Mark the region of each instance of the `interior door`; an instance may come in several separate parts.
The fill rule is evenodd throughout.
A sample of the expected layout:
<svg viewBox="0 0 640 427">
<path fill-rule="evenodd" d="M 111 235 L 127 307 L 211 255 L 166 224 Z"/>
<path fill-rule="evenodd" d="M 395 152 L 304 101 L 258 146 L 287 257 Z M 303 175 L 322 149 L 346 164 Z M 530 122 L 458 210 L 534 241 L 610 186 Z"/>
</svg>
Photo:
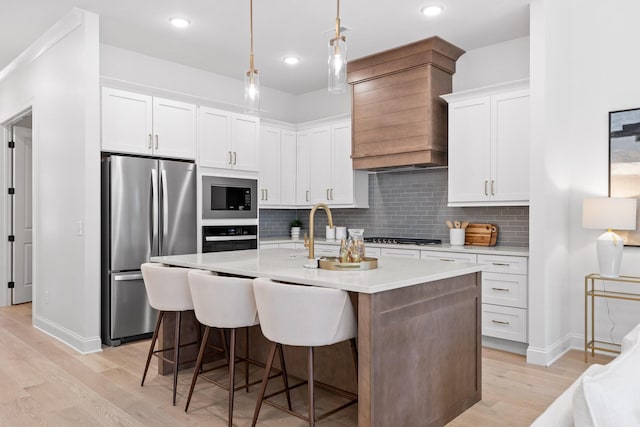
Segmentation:
<svg viewBox="0 0 640 427">
<path fill-rule="evenodd" d="M 32 255 L 33 251 L 32 234 L 32 129 L 20 126 L 13 126 L 13 139 L 15 143 L 14 160 L 14 232 L 15 240 L 13 245 L 14 255 L 13 277 L 14 285 L 12 303 L 18 304 L 32 301 Z"/>
</svg>

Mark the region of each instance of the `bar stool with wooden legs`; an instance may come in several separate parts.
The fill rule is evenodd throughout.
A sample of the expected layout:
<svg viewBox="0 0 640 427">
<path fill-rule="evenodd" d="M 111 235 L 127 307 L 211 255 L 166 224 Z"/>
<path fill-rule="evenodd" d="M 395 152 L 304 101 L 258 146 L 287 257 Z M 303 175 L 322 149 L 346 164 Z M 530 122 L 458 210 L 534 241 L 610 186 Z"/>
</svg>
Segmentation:
<svg viewBox="0 0 640 427">
<path fill-rule="evenodd" d="M 255 409 L 252 426 L 256 425 L 262 403 L 264 402 L 307 421 L 311 427 L 318 421 L 357 402 L 357 396 L 342 390 L 342 396 L 350 396 L 350 401 L 324 414 L 316 416 L 315 412 L 314 389 L 315 384 L 314 377 L 314 347 L 330 345 L 350 339 L 357 373 L 357 352 L 356 348 L 357 324 L 353 308 L 347 292 L 335 289 L 277 283 L 268 279 L 256 278 L 254 282 L 254 293 L 263 335 L 272 342 L 261 389 Z M 273 362 L 277 345 L 302 346 L 308 348 L 308 380 L 295 385 L 290 388 L 308 384 L 308 417 L 293 411 L 267 399 L 279 392 L 265 396 L 269 371 Z"/>
<path fill-rule="evenodd" d="M 180 351 L 180 348 L 199 343 L 196 341 L 185 344 L 180 344 L 180 330 L 182 313 L 193 309 L 193 305 L 187 277 L 188 272 L 192 269 L 172 267 L 157 263 L 145 263 L 140 265 L 150 305 L 158 311 L 158 315 L 141 383 L 143 387 L 152 356 L 155 356 L 162 360 L 173 364 L 173 405 L 176 405 L 176 393 Z M 175 312 L 175 330 L 173 347 L 154 350 L 161 324 L 165 318 L 167 312 Z M 173 350 L 173 360 L 164 357 L 164 352 Z"/>
<path fill-rule="evenodd" d="M 234 399 L 234 391 L 244 388 L 249 392 L 249 386 L 257 384 L 260 380 L 249 383 L 249 363 L 254 361 L 249 360 L 249 327 L 259 324 L 258 316 L 253 291 L 253 280 L 244 278 L 218 276 L 209 272 L 195 270 L 188 273 L 188 279 L 196 317 L 205 327 L 204 335 L 198 356 L 185 408 L 185 413 L 188 409 L 197 379 L 201 377 L 229 391 L 228 412 L 228 425 L 232 426 Z M 205 345 L 212 327 L 230 330 L 229 356 L 228 363 L 203 371 L 202 367 Z M 203 374 L 226 366 L 229 370 L 229 384 L 223 384 Z M 236 357 L 236 330 L 244 327 L 246 332 L 245 352 L 243 358 Z M 244 361 L 245 384 L 235 387 L 235 369 L 237 361 Z M 289 388 L 282 353 L 280 351 L 282 371 L 272 377 L 282 375 L 285 389 Z M 287 391 L 288 407 L 291 408 L 290 398 Z"/>
</svg>

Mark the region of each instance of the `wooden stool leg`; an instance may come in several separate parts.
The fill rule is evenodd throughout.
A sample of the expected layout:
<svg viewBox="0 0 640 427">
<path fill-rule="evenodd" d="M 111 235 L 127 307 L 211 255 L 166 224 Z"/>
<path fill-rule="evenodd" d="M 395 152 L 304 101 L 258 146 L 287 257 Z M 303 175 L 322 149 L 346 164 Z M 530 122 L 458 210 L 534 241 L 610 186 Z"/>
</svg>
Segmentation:
<svg viewBox="0 0 640 427">
<path fill-rule="evenodd" d="M 283 351 L 283 348 L 281 344 L 278 344 L 280 362 L 283 380 L 287 401 L 289 411 L 292 410 L 292 406 L 288 382 L 288 378 Z"/>
<path fill-rule="evenodd" d="M 200 346 L 200 348 L 190 388 L 187 400 L 185 407 L 185 412 L 187 412 L 194 389 L 196 382 L 202 367 L 203 357 L 205 352 L 210 331 L 210 327 L 205 325 L 205 330 Z"/>
<path fill-rule="evenodd" d="M 245 360 L 244 364 L 245 368 L 245 386 L 246 392 L 249 392 L 249 337 L 249 327 L 245 327 L 245 352 L 244 356 Z"/>
<path fill-rule="evenodd" d="M 313 375 L 314 371 L 314 366 L 313 347 L 309 347 L 308 360 L 308 395 L 309 403 L 308 401 L 309 411 L 309 427 L 315 427 L 315 409 L 314 386 L 314 379 Z"/>
<path fill-rule="evenodd" d="M 181 311 L 176 311 L 175 334 L 174 352 L 173 379 L 173 406 L 175 406 L 176 402 L 177 379 L 178 375 L 179 355 L 180 334 L 181 324 Z"/>
<path fill-rule="evenodd" d="M 141 383 L 141 386 L 143 386 L 153 353 L 156 341 L 158 336 L 160 326 L 164 315 L 164 311 L 159 311 L 152 339 L 145 366 Z"/>
<path fill-rule="evenodd" d="M 254 427 L 256 425 L 259 413 L 266 390 L 270 374 L 273 364 L 278 343 L 272 343 L 269 354 L 262 381 L 261 388 L 257 401 L 251 426 Z"/>
<path fill-rule="evenodd" d="M 228 426 L 232 427 L 233 406 L 234 402 L 235 382 L 235 358 L 236 336 L 236 330 L 234 327 L 230 332 L 230 343 L 229 348 L 230 352 L 229 359 L 230 357 L 229 366 L 229 392 L 228 415 Z"/>
</svg>

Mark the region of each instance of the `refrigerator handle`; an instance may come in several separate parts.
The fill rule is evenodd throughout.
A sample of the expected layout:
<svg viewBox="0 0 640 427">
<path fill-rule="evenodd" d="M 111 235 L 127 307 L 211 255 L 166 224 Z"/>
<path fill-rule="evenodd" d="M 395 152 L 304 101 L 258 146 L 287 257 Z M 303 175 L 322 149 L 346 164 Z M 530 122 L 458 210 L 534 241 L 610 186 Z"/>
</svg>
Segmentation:
<svg viewBox="0 0 640 427">
<path fill-rule="evenodd" d="M 162 226 L 161 245 L 159 250 L 161 255 L 167 255 L 162 245 L 167 241 L 168 236 L 168 199 L 167 180 L 166 169 L 161 170 L 161 174 L 160 181 L 161 179 L 162 197 Z"/>
<path fill-rule="evenodd" d="M 151 252 L 153 256 L 154 243 L 158 242 L 158 199 L 157 188 L 158 190 L 157 181 L 157 170 L 152 168 L 151 173 L 151 185 L 152 191 L 151 210 L 152 214 L 151 229 L 149 234 L 151 238 Z"/>
</svg>

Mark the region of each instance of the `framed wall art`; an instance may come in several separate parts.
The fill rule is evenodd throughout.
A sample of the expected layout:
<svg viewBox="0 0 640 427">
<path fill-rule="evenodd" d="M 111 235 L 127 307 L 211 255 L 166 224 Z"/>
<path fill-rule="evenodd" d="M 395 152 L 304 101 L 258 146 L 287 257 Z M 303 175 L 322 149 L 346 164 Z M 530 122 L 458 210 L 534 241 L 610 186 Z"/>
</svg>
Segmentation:
<svg viewBox="0 0 640 427">
<path fill-rule="evenodd" d="M 614 197 L 626 197 L 640 199 L 640 108 L 609 112 L 609 196 Z M 636 230 L 615 232 L 624 238 L 625 245 L 640 246 L 640 205 L 638 211 L 638 217 L 636 221 Z"/>
</svg>

